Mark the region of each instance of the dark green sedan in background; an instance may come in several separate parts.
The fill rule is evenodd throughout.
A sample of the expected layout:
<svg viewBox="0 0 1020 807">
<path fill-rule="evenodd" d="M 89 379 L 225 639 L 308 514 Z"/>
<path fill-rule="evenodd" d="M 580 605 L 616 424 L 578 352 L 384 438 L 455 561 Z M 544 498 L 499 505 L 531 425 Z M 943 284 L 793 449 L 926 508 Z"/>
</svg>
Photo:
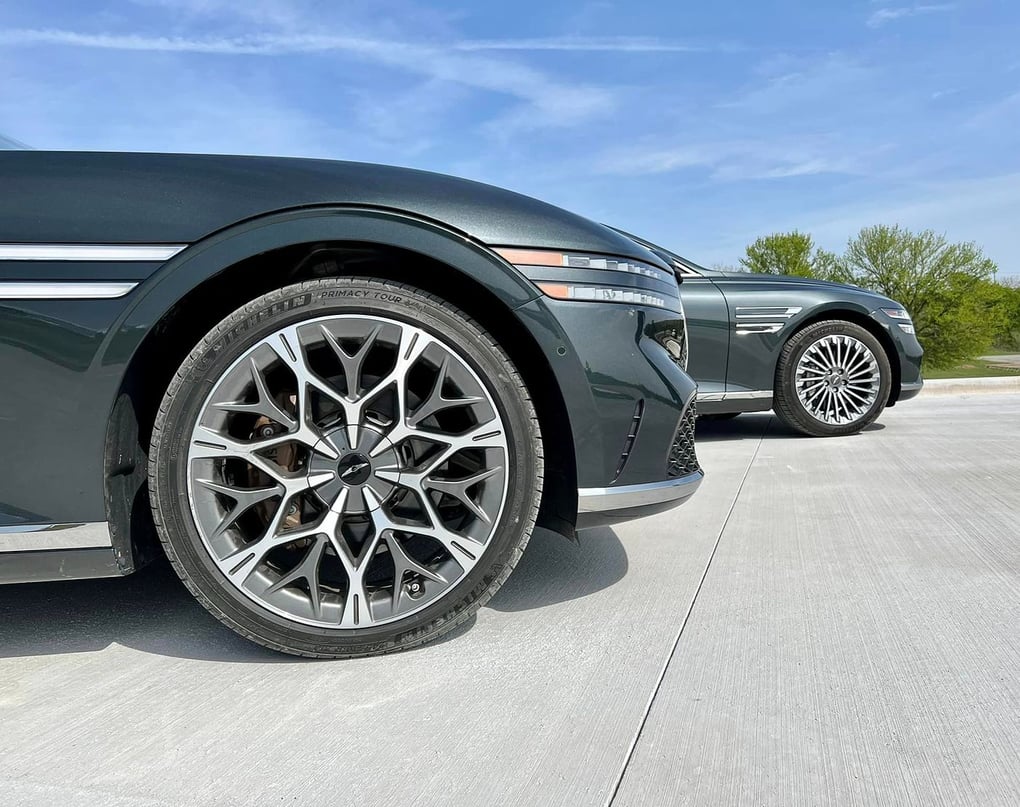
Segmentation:
<svg viewBox="0 0 1020 807">
<path fill-rule="evenodd" d="M 885 408 L 918 395 L 923 385 L 921 366 L 922 352 L 908 311 L 894 300 L 855 286 L 799 277 L 764 275 L 707 269 L 665 249 L 637 239 L 672 264 L 680 282 L 689 338 L 689 372 L 698 384 L 698 413 L 703 416 L 722 417 L 772 409 L 787 426 L 810 436 L 836 436 L 856 433 L 875 421 Z"/>
</svg>

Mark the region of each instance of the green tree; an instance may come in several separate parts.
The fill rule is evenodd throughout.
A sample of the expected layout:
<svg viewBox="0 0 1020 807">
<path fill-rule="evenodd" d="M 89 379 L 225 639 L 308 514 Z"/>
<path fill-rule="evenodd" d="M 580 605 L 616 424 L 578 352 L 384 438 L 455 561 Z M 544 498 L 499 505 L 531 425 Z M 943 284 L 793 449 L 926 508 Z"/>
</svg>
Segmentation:
<svg viewBox="0 0 1020 807">
<path fill-rule="evenodd" d="M 746 271 L 762 274 L 787 275 L 816 278 L 841 282 L 850 282 L 842 258 L 834 253 L 815 247 L 812 236 L 795 230 L 787 233 L 777 233 L 760 237 L 746 248 L 746 254 L 739 262 Z"/>
<path fill-rule="evenodd" d="M 841 262 L 845 281 L 877 291 L 903 304 L 913 317 L 918 337 L 926 351 L 926 363 L 935 367 L 947 366 L 987 350 L 1004 326 L 1005 310 L 999 285 L 991 282 L 996 266 L 974 243 L 949 243 L 945 237 L 930 230 L 914 233 L 901 227 L 881 225 L 862 229 L 857 237 L 850 240 Z"/>
<path fill-rule="evenodd" d="M 997 348 L 1014 351 L 1020 349 L 1020 279 L 1011 278 L 1004 282 L 997 284 L 996 294 L 1001 317 L 1001 325 L 995 337 L 994 344 Z"/>
<path fill-rule="evenodd" d="M 812 257 L 814 249 L 813 241 L 810 235 L 796 231 L 786 233 L 776 233 L 758 238 L 746 248 L 746 255 L 740 259 L 740 264 L 747 270 L 754 273 L 777 275 L 781 274 L 808 277 L 812 277 Z"/>
</svg>

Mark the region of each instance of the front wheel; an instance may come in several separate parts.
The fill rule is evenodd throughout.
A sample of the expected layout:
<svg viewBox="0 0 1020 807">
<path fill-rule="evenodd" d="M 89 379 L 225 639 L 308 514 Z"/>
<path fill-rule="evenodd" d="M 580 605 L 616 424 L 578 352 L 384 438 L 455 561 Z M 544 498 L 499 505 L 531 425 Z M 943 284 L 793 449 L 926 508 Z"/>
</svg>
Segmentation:
<svg viewBox="0 0 1020 807">
<path fill-rule="evenodd" d="M 308 656 L 340 657 L 389 652 L 432 640 L 468 619 L 502 584 L 520 557 L 535 522 L 542 484 L 542 446 L 536 414 L 525 386 L 506 353 L 477 323 L 435 296 L 404 286 L 363 278 L 315 280 L 268 293 L 229 315 L 192 350 L 167 390 L 153 431 L 149 470 L 155 520 L 168 555 L 181 578 L 209 611 L 241 635 L 276 650 Z"/>
<path fill-rule="evenodd" d="M 876 420 L 883 410 L 889 398 L 892 374 L 888 357 L 875 336 L 861 326 L 842 320 L 816 322 L 794 335 L 783 348 L 777 366 L 774 395 L 776 413 L 788 426 L 807 435 L 823 437 L 855 434 Z"/>
</svg>

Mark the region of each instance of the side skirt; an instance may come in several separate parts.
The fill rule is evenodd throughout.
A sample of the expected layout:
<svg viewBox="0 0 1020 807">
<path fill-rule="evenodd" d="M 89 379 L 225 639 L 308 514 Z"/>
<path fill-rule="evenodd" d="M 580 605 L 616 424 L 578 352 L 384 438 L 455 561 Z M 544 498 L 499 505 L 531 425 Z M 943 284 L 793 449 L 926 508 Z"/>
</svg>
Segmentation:
<svg viewBox="0 0 1020 807">
<path fill-rule="evenodd" d="M 0 553 L 0 584 L 22 583 L 112 577 L 121 576 L 127 573 L 118 563 L 112 546 L 96 548 L 11 551 Z"/>
<path fill-rule="evenodd" d="M 735 392 L 699 394 L 697 398 L 698 415 L 714 414 L 743 413 L 766 411 L 773 407 L 773 394 L 771 390 L 756 390 Z"/>
</svg>

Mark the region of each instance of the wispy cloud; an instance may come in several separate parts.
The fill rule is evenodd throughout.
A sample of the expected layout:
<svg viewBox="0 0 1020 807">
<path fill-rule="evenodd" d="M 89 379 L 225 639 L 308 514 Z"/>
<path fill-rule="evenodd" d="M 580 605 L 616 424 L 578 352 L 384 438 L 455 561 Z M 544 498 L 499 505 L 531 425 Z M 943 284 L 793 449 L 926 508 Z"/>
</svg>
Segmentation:
<svg viewBox="0 0 1020 807">
<path fill-rule="evenodd" d="M 630 176 L 653 175 L 693 169 L 706 170 L 712 179 L 729 182 L 786 178 L 828 173 L 853 174 L 859 169 L 836 148 L 826 149 L 819 143 L 787 141 L 774 142 L 763 139 L 729 141 L 713 141 L 656 148 L 647 142 L 609 150 L 597 164 L 597 169 L 604 173 Z"/>
<path fill-rule="evenodd" d="M 735 52 L 743 49 L 739 46 L 731 43 L 705 44 L 686 43 L 650 37 L 548 37 L 541 38 L 465 40 L 451 44 L 454 49 L 465 51 L 553 51 L 576 52 L 656 53 L 678 53 Z"/>
<path fill-rule="evenodd" d="M 204 38 L 153 36 L 133 34 L 96 34 L 57 29 L 0 29 L 0 45 L 16 46 L 53 45 L 110 50 L 228 55 L 233 56 L 276 56 L 292 54 L 343 53 L 436 79 L 512 96 L 528 102 L 544 113 L 550 113 L 549 121 L 576 121 L 613 108 L 613 95 L 603 88 L 559 81 L 540 70 L 511 61 L 479 54 L 461 53 L 454 48 L 369 37 L 307 34 L 261 34 L 248 36 Z"/>
<path fill-rule="evenodd" d="M 936 4 L 917 4 L 906 6 L 885 7 L 876 10 L 867 18 L 867 25 L 877 28 L 895 20 L 929 14 L 947 12 L 955 9 L 955 4 L 949 3 L 940 3 Z"/>
<path fill-rule="evenodd" d="M 128 34 L 95 34 L 56 29 L 0 29 L 0 45 L 37 45 L 42 44 L 138 51 L 208 53 L 243 55 L 278 55 L 335 51 L 371 52 L 384 47 L 396 47 L 404 49 L 427 49 L 427 45 L 368 37 L 332 35 L 277 33 L 224 38 L 171 37 Z M 740 46 L 728 43 L 710 44 L 694 44 L 649 37 L 570 37 L 555 37 L 507 39 L 466 39 L 437 44 L 434 48 L 466 52 L 479 51 L 536 51 L 654 53 L 697 53 L 741 50 Z"/>
</svg>

